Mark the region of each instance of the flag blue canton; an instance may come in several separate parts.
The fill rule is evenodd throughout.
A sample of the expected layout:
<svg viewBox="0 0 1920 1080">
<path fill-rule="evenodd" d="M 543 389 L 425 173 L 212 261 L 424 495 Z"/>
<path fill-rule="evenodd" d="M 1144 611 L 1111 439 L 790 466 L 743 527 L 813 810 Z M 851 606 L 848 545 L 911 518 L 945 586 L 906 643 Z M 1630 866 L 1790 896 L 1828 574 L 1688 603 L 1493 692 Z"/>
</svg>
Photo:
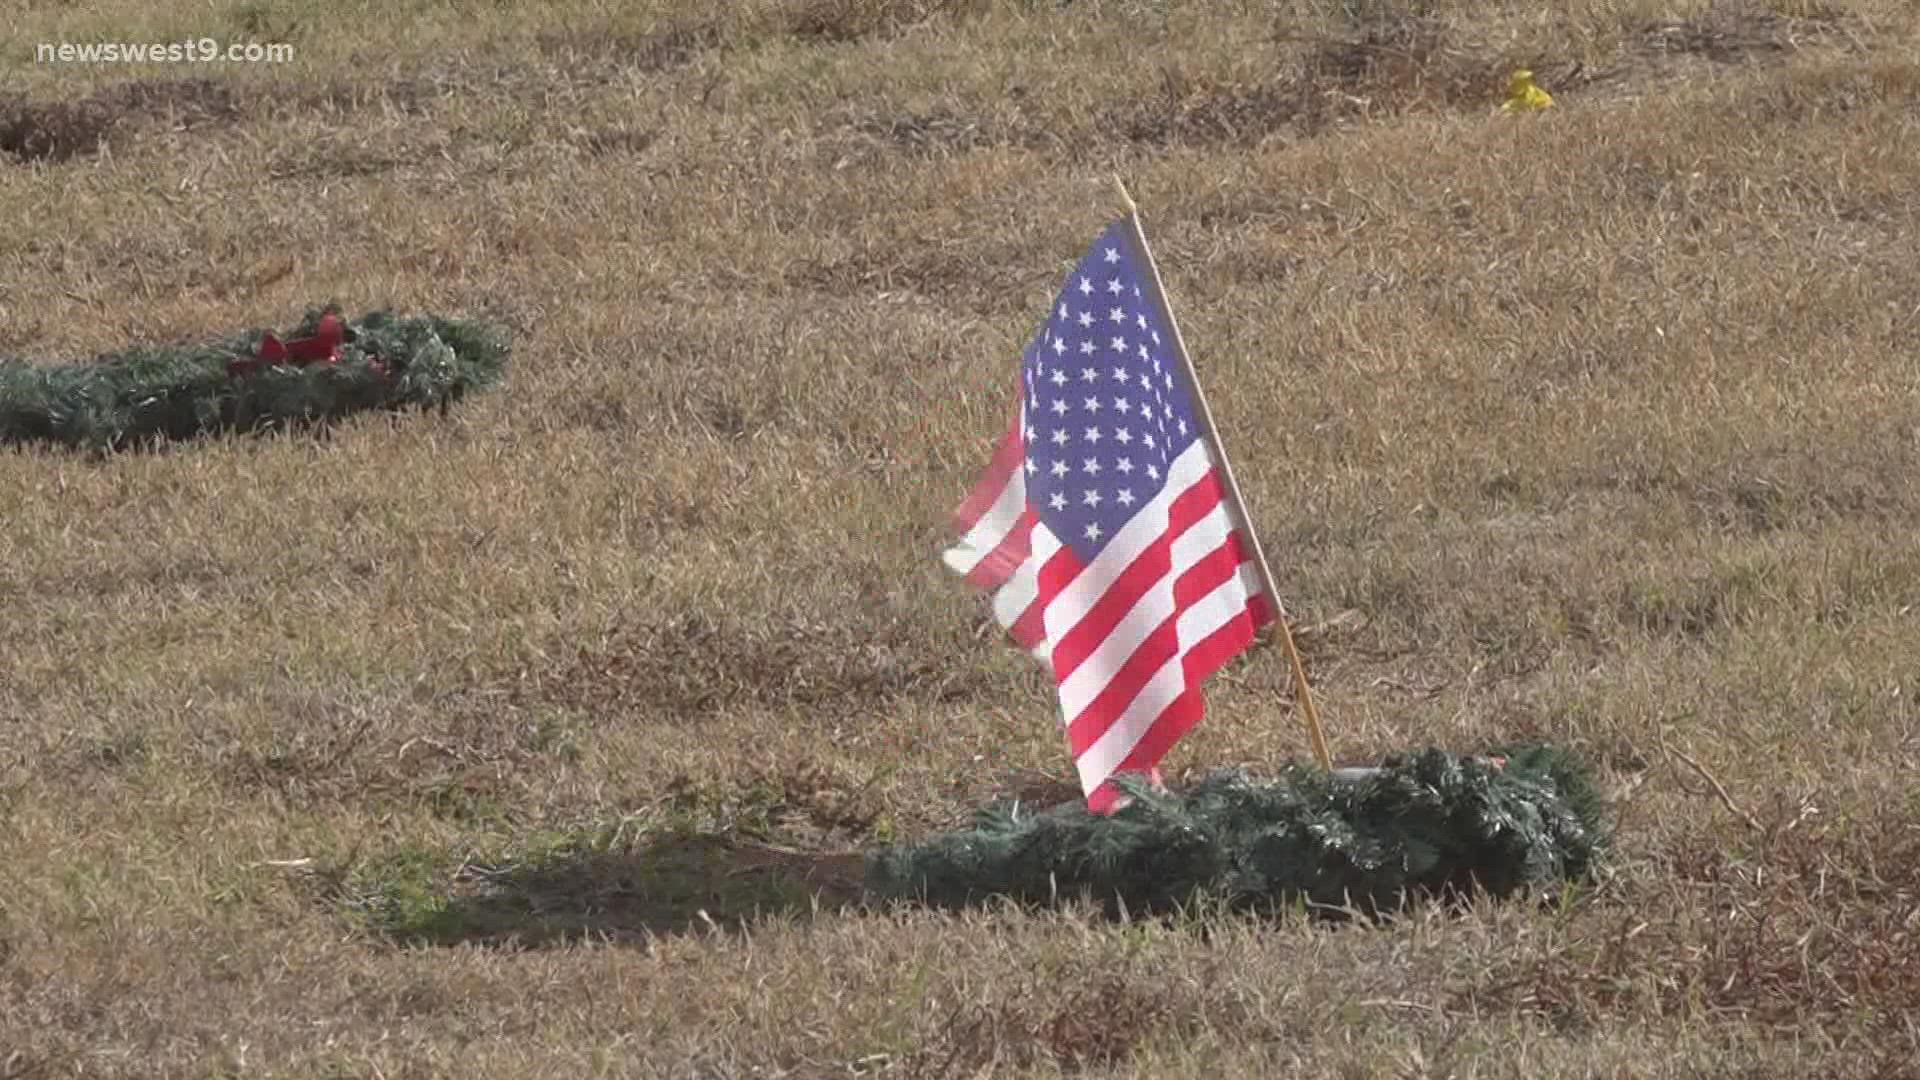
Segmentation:
<svg viewBox="0 0 1920 1080">
<path fill-rule="evenodd" d="M 1076 266 L 1055 301 L 1046 326 L 1024 352 L 1022 418 L 1028 503 L 1052 533 L 1089 564 L 1126 523 L 1164 489 L 1171 463 L 1200 435 L 1200 425 L 1178 365 L 1171 328 L 1162 321 L 1143 262 L 1135 251 L 1125 221 L 1107 228 Z"/>
</svg>

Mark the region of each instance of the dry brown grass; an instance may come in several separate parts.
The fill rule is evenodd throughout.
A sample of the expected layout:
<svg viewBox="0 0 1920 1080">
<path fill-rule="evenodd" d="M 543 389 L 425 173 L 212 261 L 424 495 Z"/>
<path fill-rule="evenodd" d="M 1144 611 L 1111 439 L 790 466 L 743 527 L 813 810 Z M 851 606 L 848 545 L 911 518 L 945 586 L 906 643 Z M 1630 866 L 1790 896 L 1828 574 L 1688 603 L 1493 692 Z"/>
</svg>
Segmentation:
<svg viewBox="0 0 1920 1080">
<path fill-rule="evenodd" d="M 33 101 L 19 94 L 0 102 L 0 151 L 11 156 L 15 162 L 60 161 L 97 152 L 118 129 L 142 121 L 163 121 L 181 128 L 234 119 L 238 110 L 231 92 L 220 83 L 207 79 L 132 80 L 71 100 Z"/>
<path fill-rule="evenodd" d="M 0 352 L 54 359 L 281 322 L 319 298 L 485 315 L 516 334 L 513 383 L 449 415 L 96 461 L 43 451 L 0 454 L 0 1076 L 1916 1076 L 1915 654 L 1920 191 L 1916 20 L 1905 4 L 1214 4 L 758 0 L 735 5 L 317 8 L 115 3 L 16 7 L 0 121 Z M 858 907 L 847 852 L 954 823 L 993 794 L 1055 800 L 1067 775 L 1042 674 L 988 631 L 978 601 L 936 564 L 944 520 L 1000 430 L 1007 370 L 1067 261 L 1108 216 L 1112 170 L 1134 189 L 1303 638 L 1339 757 L 1548 737 L 1586 752 L 1616 799 L 1620 851 L 1599 887 L 1547 911 L 1490 908 L 1360 931 L 1222 918 L 1117 926 L 1085 914 L 871 912 Z M 1303 753 L 1281 662 L 1268 650 L 1215 680 L 1211 714 L 1170 764 L 1269 768 Z M 196 36 L 295 43 L 289 68 L 49 68 L 17 42 Z M 1505 71 L 1531 65 L 1560 106 L 1535 118 L 1494 114 Z"/>
</svg>

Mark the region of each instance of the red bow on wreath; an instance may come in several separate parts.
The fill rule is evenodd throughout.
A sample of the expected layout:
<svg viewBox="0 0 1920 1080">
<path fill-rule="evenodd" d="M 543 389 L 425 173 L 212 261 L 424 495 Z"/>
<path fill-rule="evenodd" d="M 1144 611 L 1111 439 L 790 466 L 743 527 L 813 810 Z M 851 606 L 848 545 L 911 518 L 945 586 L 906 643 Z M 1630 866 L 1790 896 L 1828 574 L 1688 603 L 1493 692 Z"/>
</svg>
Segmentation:
<svg viewBox="0 0 1920 1080">
<path fill-rule="evenodd" d="M 227 372 L 232 378 L 250 375 L 264 368 L 291 363 L 303 367 L 314 362 L 337 363 L 340 358 L 340 347 L 344 339 L 344 328 L 337 314 L 329 312 L 322 317 L 312 335 L 284 342 L 270 332 L 265 335 L 254 357 L 230 361 Z"/>
</svg>

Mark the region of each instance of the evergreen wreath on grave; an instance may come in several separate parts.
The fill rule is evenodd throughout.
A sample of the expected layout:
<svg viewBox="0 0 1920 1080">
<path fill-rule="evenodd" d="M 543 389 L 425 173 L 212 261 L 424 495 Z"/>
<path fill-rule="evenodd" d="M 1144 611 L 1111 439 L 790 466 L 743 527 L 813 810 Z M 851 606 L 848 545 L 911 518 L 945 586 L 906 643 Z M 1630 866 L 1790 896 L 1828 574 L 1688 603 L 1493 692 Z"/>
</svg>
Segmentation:
<svg viewBox="0 0 1920 1080">
<path fill-rule="evenodd" d="M 374 311 L 349 321 L 333 306 L 308 311 L 300 327 L 284 338 L 271 331 L 256 330 L 198 345 L 136 347 L 76 364 L 38 364 L 0 358 L 0 444 L 46 442 L 101 451 L 228 431 L 258 431 L 329 422 L 360 411 L 446 408 L 469 392 L 494 386 L 502 377 L 510 351 L 503 337 L 490 326 L 465 320 Z"/>
<path fill-rule="evenodd" d="M 1132 801 L 1107 817 L 1077 802 L 1039 811 L 1012 802 L 983 809 L 971 828 L 872 852 L 866 860 L 866 887 L 877 897 L 953 908 L 1001 897 L 1037 906 L 1082 898 L 1130 913 L 1166 912 L 1206 894 L 1239 909 L 1270 910 L 1301 905 L 1321 913 L 1379 915 L 1423 899 L 1463 899 L 1481 891 L 1498 899 L 1524 893 L 1541 896 L 1590 878 L 1607 843 L 1602 804 L 1584 767 L 1564 750 L 1533 744 L 1472 758 L 1432 749 L 1390 757 L 1377 768 L 1328 771 L 1296 764 L 1268 782 L 1234 771 L 1215 772 L 1181 794 L 1155 789 L 1133 776 L 1120 781 Z"/>
</svg>

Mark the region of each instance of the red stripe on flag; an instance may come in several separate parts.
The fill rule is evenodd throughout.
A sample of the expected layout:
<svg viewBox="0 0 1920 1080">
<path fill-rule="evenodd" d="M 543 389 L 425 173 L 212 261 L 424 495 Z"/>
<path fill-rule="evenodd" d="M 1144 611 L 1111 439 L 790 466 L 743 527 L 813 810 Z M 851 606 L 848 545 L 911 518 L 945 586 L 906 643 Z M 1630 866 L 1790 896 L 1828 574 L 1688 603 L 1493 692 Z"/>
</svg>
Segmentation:
<svg viewBox="0 0 1920 1080">
<path fill-rule="evenodd" d="M 1090 812 L 1100 815 L 1109 815 L 1120 807 L 1123 794 L 1111 781 L 1104 782 L 1086 798 Z"/>
<path fill-rule="evenodd" d="M 1175 656 L 1178 644 L 1175 626 L 1178 616 L 1176 612 L 1147 636 L 1082 712 L 1070 721 L 1067 729 L 1070 748 L 1076 759 L 1088 750 L 1112 725 L 1151 678 Z"/>
<path fill-rule="evenodd" d="M 1173 584 L 1174 611 L 1145 638 L 1087 707 L 1068 724 L 1069 741 L 1076 759 L 1095 743 L 1125 710 L 1152 677 L 1177 655 L 1179 646 L 1177 623 L 1183 611 L 1235 577 L 1241 560 L 1236 539 L 1230 534 L 1227 542 L 1206 555 Z M 1195 685 L 1190 651 L 1183 663 L 1188 687 Z M 1195 647 L 1210 642 L 1220 635 L 1214 633 Z M 1236 616 L 1230 626 L 1246 620 L 1243 614 Z M 1164 719 L 1155 719 L 1152 729 L 1157 730 Z M 1231 656 L 1230 652 L 1214 666 Z"/>
<path fill-rule="evenodd" d="M 1202 690 L 1197 685 L 1190 687 L 1170 705 L 1108 780 L 1102 782 L 1088 798 L 1089 809 L 1094 813 L 1106 815 L 1119 808 L 1124 795 L 1112 779 L 1128 773 L 1139 775 L 1158 786 L 1163 786 L 1155 764 L 1204 717 L 1205 705 Z"/>
<path fill-rule="evenodd" d="M 1206 637 L 1193 644 L 1182 659 L 1183 668 L 1189 689 L 1196 688 L 1221 667 L 1245 650 L 1253 643 L 1256 627 L 1250 609 L 1243 609 L 1227 622 Z"/>
<path fill-rule="evenodd" d="M 966 534 L 996 502 L 1007 485 L 1024 463 L 1024 444 L 1020 424 L 1020 418 L 1017 412 L 1008 432 L 999 445 L 981 480 L 954 512 L 954 523 L 959 533 Z"/>
<path fill-rule="evenodd" d="M 1246 648 L 1253 638 L 1255 625 L 1249 609 L 1195 645 L 1182 661 L 1189 685 L 1184 693 L 1166 709 L 1115 770 L 1114 776 L 1130 773 L 1157 776 L 1156 764 L 1205 716 L 1205 704 L 1201 686 L 1204 679 Z M 1089 809 L 1105 815 L 1116 809 L 1122 794 L 1110 780 L 1103 783 L 1089 799 Z"/>
<path fill-rule="evenodd" d="M 966 580 L 979 588 L 990 590 L 1004 584 L 1027 558 L 1030 552 L 1032 531 L 1038 520 L 1031 508 L 1027 508 L 999 544 L 966 574 Z"/>
<path fill-rule="evenodd" d="M 1007 629 L 1010 636 L 1024 648 L 1030 651 L 1037 649 L 1045 640 L 1044 613 L 1043 605 L 1037 597 Z"/>
<path fill-rule="evenodd" d="M 1276 617 L 1275 608 L 1263 590 L 1262 591 L 1251 595 L 1249 604 L 1250 614 L 1254 628 L 1258 629 L 1274 622 Z"/>
<path fill-rule="evenodd" d="M 1039 568 L 1037 575 L 1038 596 L 1035 605 L 1043 610 L 1052 605 L 1056 598 L 1069 587 L 1085 568 L 1071 547 L 1064 544 Z"/>
<path fill-rule="evenodd" d="M 1056 643 L 1054 652 L 1056 679 L 1062 682 L 1106 639 L 1137 602 L 1172 570 L 1172 544 L 1197 522 L 1207 517 L 1223 496 L 1216 475 L 1210 471 L 1169 504 L 1169 527 L 1102 591 L 1101 596 L 1076 625 L 1069 629 Z"/>
<path fill-rule="evenodd" d="M 1243 613 L 1195 644 L 1183 663 L 1187 673 L 1187 691 L 1169 705 L 1156 724 L 1142 736 L 1113 773 L 1148 773 L 1187 732 L 1206 717 L 1206 701 L 1199 686 L 1254 640 L 1254 622 Z"/>
</svg>

